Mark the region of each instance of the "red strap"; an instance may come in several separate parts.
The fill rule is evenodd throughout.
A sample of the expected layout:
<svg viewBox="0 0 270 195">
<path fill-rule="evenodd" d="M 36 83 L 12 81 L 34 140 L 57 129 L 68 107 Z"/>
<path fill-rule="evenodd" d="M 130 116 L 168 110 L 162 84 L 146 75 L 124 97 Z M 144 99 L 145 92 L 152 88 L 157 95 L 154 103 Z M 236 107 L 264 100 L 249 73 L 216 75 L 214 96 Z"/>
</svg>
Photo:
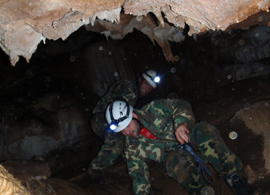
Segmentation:
<svg viewBox="0 0 270 195">
<path fill-rule="evenodd" d="M 140 134 L 150 139 L 158 139 L 158 138 L 144 127 L 145 128 L 141 129 Z"/>
</svg>

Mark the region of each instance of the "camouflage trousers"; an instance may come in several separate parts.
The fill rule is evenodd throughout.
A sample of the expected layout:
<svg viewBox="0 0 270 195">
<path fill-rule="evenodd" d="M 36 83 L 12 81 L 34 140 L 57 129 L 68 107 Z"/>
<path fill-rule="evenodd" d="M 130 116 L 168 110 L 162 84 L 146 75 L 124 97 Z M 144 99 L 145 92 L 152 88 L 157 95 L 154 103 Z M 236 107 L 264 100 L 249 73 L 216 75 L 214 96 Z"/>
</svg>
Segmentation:
<svg viewBox="0 0 270 195">
<path fill-rule="evenodd" d="M 222 139 L 219 131 L 216 127 L 205 122 L 194 125 L 196 126 L 191 130 L 190 139 L 190 143 L 196 151 L 200 154 L 203 161 L 205 162 L 209 162 L 216 171 L 218 171 L 221 178 L 236 171 L 240 171 L 242 168 L 242 164 L 239 158 L 234 155 L 227 147 Z M 187 151 L 183 149 L 178 150 L 174 150 L 169 153 L 166 159 L 165 165 L 168 175 L 184 186 L 184 189 L 190 194 L 197 195 L 201 194 L 202 188 L 208 185 L 202 173 L 199 165 L 196 161 L 193 155 L 192 155 Z"/>
</svg>

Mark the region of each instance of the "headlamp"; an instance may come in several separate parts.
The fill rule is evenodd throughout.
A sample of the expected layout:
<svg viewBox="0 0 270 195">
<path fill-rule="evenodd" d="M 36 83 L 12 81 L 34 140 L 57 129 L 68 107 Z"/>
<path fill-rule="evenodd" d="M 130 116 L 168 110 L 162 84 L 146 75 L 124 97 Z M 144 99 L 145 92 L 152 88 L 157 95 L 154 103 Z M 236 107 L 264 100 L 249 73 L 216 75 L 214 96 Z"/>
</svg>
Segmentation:
<svg viewBox="0 0 270 195">
<path fill-rule="evenodd" d="M 109 126 L 110 130 L 114 131 L 117 127 L 118 125 L 119 124 L 111 123 Z"/>
<path fill-rule="evenodd" d="M 156 83 L 159 83 L 160 81 L 160 77 L 158 76 L 156 76 L 153 81 Z"/>
<path fill-rule="evenodd" d="M 146 72 L 144 73 L 155 83 L 159 83 L 160 81 L 160 77 L 158 76 L 152 76 Z"/>
</svg>

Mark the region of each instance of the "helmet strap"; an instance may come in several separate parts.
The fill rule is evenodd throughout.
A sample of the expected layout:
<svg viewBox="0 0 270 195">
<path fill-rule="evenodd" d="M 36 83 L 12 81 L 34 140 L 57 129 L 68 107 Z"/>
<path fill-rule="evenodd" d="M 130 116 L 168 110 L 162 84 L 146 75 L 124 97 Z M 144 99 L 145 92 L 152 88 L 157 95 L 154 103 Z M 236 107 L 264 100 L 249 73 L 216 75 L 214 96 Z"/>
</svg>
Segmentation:
<svg viewBox="0 0 270 195">
<path fill-rule="evenodd" d="M 113 116 L 113 106 L 114 102 L 110 105 L 109 110 L 110 114 L 111 122 L 109 126 L 112 124 L 115 124 L 116 126 L 121 122 L 127 119 L 129 115 L 130 111 L 130 109 L 129 104 L 125 101 L 123 101 L 127 104 L 124 106 L 128 108 L 127 109 L 126 115 L 117 119 L 116 120 Z"/>
</svg>

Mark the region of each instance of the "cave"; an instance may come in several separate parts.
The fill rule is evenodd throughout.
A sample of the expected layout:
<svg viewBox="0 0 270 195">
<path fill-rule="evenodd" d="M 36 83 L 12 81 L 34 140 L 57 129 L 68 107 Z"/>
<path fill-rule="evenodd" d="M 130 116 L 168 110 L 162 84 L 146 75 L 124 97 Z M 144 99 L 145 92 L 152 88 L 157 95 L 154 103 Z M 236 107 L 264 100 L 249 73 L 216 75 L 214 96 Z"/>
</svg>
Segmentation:
<svg viewBox="0 0 270 195">
<path fill-rule="evenodd" d="M 120 156 L 116 163 L 105 171 L 106 177 L 99 181 L 87 183 L 83 180 L 90 163 L 97 154 L 103 142 L 92 130 L 90 124 L 93 109 L 97 102 L 107 91 L 112 83 L 123 79 L 136 80 L 145 70 L 155 70 L 162 79 L 151 95 L 150 100 L 163 99 L 183 99 L 190 102 L 197 122 L 206 121 L 217 126 L 228 148 L 243 161 L 243 174 L 250 184 L 262 190 L 263 194 L 270 194 L 269 180 L 270 176 L 269 136 L 270 120 L 270 26 L 269 1 L 258 1 L 232 2 L 218 3 L 211 1 L 204 3 L 193 2 L 192 6 L 185 1 L 176 1 L 170 5 L 167 1 L 154 3 L 149 7 L 146 1 L 127 1 L 123 2 L 109 1 L 103 4 L 79 1 L 75 3 L 59 1 L 56 7 L 53 2 L 27 1 L 3 1 L 0 7 L 2 11 L 0 19 L 0 69 L 0 109 L 1 113 L 0 136 L 0 169 L 0 194 L 7 194 L 12 191 L 21 194 L 105 195 L 114 194 L 133 194 L 131 187 L 132 181 L 129 177 L 124 159 Z M 181 185 L 167 175 L 162 164 L 149 160 L 150 176 L 151 185 L 160 190 L 166 195 L 187 194 Z M 211 184 L 217 195 L 233 195 L 232 191 L 211 166 L 207 165 L 214 177 L 215 182 Z"/>
</svg>

